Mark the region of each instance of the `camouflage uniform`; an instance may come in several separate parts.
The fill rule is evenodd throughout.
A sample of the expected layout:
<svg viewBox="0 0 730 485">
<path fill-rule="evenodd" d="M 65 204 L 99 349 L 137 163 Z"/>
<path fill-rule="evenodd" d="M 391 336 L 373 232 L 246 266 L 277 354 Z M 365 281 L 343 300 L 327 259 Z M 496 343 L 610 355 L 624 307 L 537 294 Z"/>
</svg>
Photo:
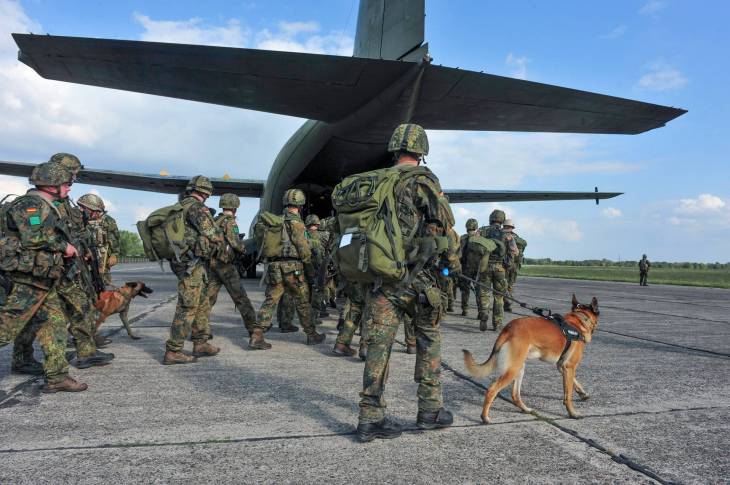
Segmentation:
<svg viewBox="0 0 730 485">
<path fill-rule="evenodd" d="M 175 315 L 171 325 L 170 336 L 166 343 L 166 350 L 170 352 L 181 352 L 186 338 L 190 333 L 194 343 L 206 343 L 211 337 L 209 321 L 211 306 L 208 290 L 209 278 L 207 266 L 223 244 L 223 237 L 207 207 L 192 195 L 183 197 L 181 203 L 185 212 L 185 246 L 191 249 L 181 255 L 181 261 L 170 260 L 170 266 L 178 279 L 178 297 Z"/>
<path fill-rule="evenodd" d="M 337 343 L 349 346 L 352 341 L 356 331 L 361 327 L 361 343 L 365 340 L 362 334 L 363 313 L 365 301 L 365 289 L 363 285 L 358 283 L 347 283 L 343 291 L 347 297 L 347 301 L 344 316 L 344 324 L 337 337 Z"/>
<path fill-rule="evenodd" d="M 324 267 L 328 262 L 327 252 L 329 237 L 329 233 L 316 230 L 314 231 L 307 229 L 305 233 L 310 245 L 312 256 L 312 263 L 315 275 L 316 283 L 310 288 L 312 312 L 312 320 L 317 320 L 323 310 L 323 306 L 325 295 L 325 291 L 326 268 Z"/>
<path fill-rule="evenodd" d="M 513 259 L 508 262 L 507 273 L 508 293 L 512 296 L 518 273 L 522 264 L 524 256 L 524 251 L 526 247 L 527 243 L 525 240 L 512 231 L 509 232 L 514 240 L 518 250 L 518 254 Z M 507 304 L 505 304 L 505 309 L 508 309 Z"/>
<path fill-rule="evenodd" d="M 269 261 L 266 268 L 265 277 L 266 289 L 264 302 L 259 310 L 256 327 L 265 332 L 270 329 L 274 311 L 285 292 L 292 298 L 301 324 L 308 336 L 317 334 L 311 317 L 310 289 L 304 274 L 305 270 L 313 277 L 311 249 L 305 233 L 305 228 L 299 214 L 287 211 L 284 215 L 284 225 L 291 243 L 285 244 L 282 256 Z"/>
<path fill-rule="evenodd" d="M 238 236 L 239 230 L 234 215 L 223 212 L 215 218 L 215 222 L 223 234 L 225 241 L 225 246 L 222 252 L 218 254 L 216 258 L 210 261 L 209 281 L 207 291 L 209 302 L 211 308 L 215 305 L 221 286 L 225 286 L 241 316 L 247 330 L 251 332 L 256 322 L 256 315 L 253 307 L 242 284 L 240 275 L 234 264 L 235 259 L 245 254 L 245 248 Z M 204 320 L 209 318 L 209 314 L 204 317 Z"/>
<path fill-rule="evenodd" d="M 483 322 L 487 320 L 490 306 L 492 307 L 492 328 L 496 330 L 503 324 L 504 314 L 504 300 L 503 296 L 507 291 L 507 277 L 505 263 L 514 258 L 518 251 L 514 240 L 502 230 L 500 223 L 494 223 L 480 229 L 480 235 L 485 238 L 498 240 L 503 242 L 507 254 L 503 255 L 496 251 L 490 253 L 486 272 L 480 275 L 479 281 L 494 290 L 494 293 L 483 286 L 479 289 L 481 296 L 480 304 Z M 481 325 L 480 329 L 484 330 Z M 493 302 L 489 300 L 493 298 Z"/>
<path fill-rule="evenodd" d="M 288 293 L 284 293 L 281 298 L 277 306 L 277 321 L 280 329 L 285 329 L 293 327 L 293 323 L 296 313 L 296 309 L 293 298 Z"/>
<path fill-rule="evenodd" d="M 120 246 L 119 231 L 115 220 L 107 214 L 103 214 L 99 219 L 93 219 L 88 222 L 89 231 L 91 232 L 92 243 L 96 250 L 99 263 L 99 271 L 103 282 L 105 286 L 112 286 L 112 280 L 110 272 L 111 267 L 115 265 L 119 258 L 120 252 Z"/>
<path fill-rule="evenodd" d="M 63 271 L 63 254 L 69 242 L 57 226 L 63 223 L 59 213 L 35 190 L 31 189 L 7 208 L 8 231 L 0 241 L 0 270 L 13 281 L 13 288 L 0 310 L 0 348 L 16 339 L 16 346 L 13 353 L 13 366 L 33 362 L 33 338 L 37 337 L 45 355 L 43 370 L 49 384 L 61 383 L 68 375 L 68 364 L 65 357 L 66 331 L 66 316 L 55 286 Z M 17 337 L 21 337 L 20 345 L 17 345 Z"/>
<path fill-rule="evenodd" d="M 407 311 L 412 317 L 415 329 L 417 353 L 414 380 L 419 384 L 417 392 L 419 412 L 436 412 L 443 407 L 442 386 L 440 376 L 441 348 L 441 334 L 439 324 L 443 311 L 441 294 L 431 267 L 427 266 L 416 274 L 411 284 L 407 287 L 397 283 L 384 283 L 370 294 L 367 309 L 369 317 L 367 328 L 367 342 L 368 352 L 363 375 L 359 420 L 361 424 L 381 422 L 384 418 L 386 403 L 383 397 L 391 350 L 395 335 Z M 442 191 L 437 178 L 426 169 L 408 165 L 397 165 L 404 172 L 418 169 L 425 173 L 409 177 L 401 177 L 402 181 L 396 185 L 395 192 L 399 210 L 398 217 L 406 246 L 414 247 L 414 241 L 408 238 L 414 233 L 417 237 L 426 236 L 422 219 L 448 221 L 449 206 L 441 202 Z"/>
<path fill-rule="evenodd" d="M 640 276 L 640 286 L 648 286 L 647 280 L 649 272 L 651 265 L 645 254 L 639 262 Z"/>
</svg>

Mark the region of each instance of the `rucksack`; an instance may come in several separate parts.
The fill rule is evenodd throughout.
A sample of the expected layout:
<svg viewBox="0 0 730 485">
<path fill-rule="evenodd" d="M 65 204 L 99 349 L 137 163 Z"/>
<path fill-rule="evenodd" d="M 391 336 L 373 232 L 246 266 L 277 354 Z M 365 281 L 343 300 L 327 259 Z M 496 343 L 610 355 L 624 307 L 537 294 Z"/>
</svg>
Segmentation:
<svg viewBox="0 0 730 485">
<path fill-rule="evenodd" d="M 258 219 L 254 227 L 254 237 L 260 258 L 268 259 L 281 257 L 283 252 L 283 241 L 288 235 L 284 222 L 284 216 L 278 215 L 268 212 L 263 212 L 259 214 Z"/>
<path fill-rule="evenodd" d="M 493 252 L 498 249 L 500 241 L 483 237 L 478 234 L 470 235 L 467 241 L 467 250 L 471 251 L 476 252 L 482 256 L 486 255 Z"/>
<path fill-rule="evenodd" d="M 180 256 L 189 249 L 185 242 L 185 219 L 186 207 L 179 201 L 178 203 L 158 209 L 150 214 L 145 220 L 137 222 L 137 227 L 146 256 L 152 261 L 173 260 L 180 261 Z"/>
<path fill-rule="evenodd" d="M 397 184 L 405 178 L 420 175 L 433 177 L 430 171 L 420 167 L 413 170 L 402 170 L 396 167 L 357 174 L 347 177 L 335 187 L 332 196 L 332 203 L 337 212 L 338 224 L 341 230 L 341 239 L 339 247 L 333 256 L 343 277 L 350 282 L 372 283 L 379 280 L 388 281 L 399 281 L 404 279 L 407 274 L 407 263 L 405 243 L 397 215 L 395 188 Z"/>
</svg>

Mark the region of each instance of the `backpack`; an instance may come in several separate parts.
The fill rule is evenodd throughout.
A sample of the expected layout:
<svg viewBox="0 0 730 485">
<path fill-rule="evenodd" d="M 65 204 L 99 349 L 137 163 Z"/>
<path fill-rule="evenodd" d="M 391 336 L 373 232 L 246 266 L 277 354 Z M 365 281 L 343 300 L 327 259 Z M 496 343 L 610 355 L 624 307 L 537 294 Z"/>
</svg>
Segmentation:
<svg viewBox="0 0 730 485">
<path fill-rule="evenodd" d="M 350 282 L 371 283 L 379 280 L 390 281 L 399 281 L 404 279 L 408 273 L 404 239 L 397 215 L 395 191 L 396 185 L 406 177 L 418 175 L 432 176 L 429 170 L 422 168 L 406 171 L 394 167 L 357 174 L 347 177 L 335 187 L 332 196 L 332 202 L 337 213 L 338 223 L 341 230 L 341 242 L 333 256 L 343 277 Z"/>
<path fill-rule="evenodd" d="M 268 212 L 263 212 L 259 214 L 258 219 L 254 227 L 254 237 L 258 252 L 260 258 L 268 259 L 281 257 L 283 252 L 283 241 L 288 235 L 284 222 L 284 216 L 278 215 Z"/>
<path fill-rule="evenodd" d="M 165 259 L 180 261 L 180 256 L 189 249 L 185 242 L 185 218 L 186 208 L 182 203 L 178 203 L 158 209 L 149 215 L 145 220 L 137 222 L 137 229 L 143 244 L 145 255 L 152 261 L 161 261 Z"/>
<path fill-rule="evenodd" d="M 478 234 L 476 234 L 469 237 L 467 241 L 467 250 L 475 252 L 483 256 L 498 250 L 500 241 L 483 237 Z"/>
</svg>

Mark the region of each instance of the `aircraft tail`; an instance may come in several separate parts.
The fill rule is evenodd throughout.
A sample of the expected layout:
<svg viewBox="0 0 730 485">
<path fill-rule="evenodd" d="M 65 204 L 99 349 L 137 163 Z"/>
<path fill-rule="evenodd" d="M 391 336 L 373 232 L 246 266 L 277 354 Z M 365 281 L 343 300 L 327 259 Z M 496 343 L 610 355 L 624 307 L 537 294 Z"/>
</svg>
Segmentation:
<svg viewBox="0 0 730 485">
<path fill-rule="evenodd" d="M 354 57 L 394 60 L 412 60 L 410 55 L 421 47 L 424 40 L 425 6 L 425 0 L 360 0 L 354 51 Z M 418 57 L 423 57 L 424 53 L 418 53 Z"/>
</svg>

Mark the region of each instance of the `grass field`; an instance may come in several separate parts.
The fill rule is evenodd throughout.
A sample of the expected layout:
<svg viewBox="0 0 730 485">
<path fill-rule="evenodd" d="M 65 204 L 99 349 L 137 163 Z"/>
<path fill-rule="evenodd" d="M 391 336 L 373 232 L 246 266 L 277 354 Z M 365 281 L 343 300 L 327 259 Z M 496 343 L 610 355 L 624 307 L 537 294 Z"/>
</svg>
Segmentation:
<svg viewBox="0 0 730 485">
<path fill-rule="evenodd" d="M 638 268 L 625 268 L 621 267 L 542 265 L 523 265 L 519 275 L 593 280 L 635 282 L 638 284 L 639 278 Z M 730 288 L 730 270 L 667 268 L 652 268 L 649 273 L 648 284 L 666 284 L 726 288 Z"/>
</svg>

